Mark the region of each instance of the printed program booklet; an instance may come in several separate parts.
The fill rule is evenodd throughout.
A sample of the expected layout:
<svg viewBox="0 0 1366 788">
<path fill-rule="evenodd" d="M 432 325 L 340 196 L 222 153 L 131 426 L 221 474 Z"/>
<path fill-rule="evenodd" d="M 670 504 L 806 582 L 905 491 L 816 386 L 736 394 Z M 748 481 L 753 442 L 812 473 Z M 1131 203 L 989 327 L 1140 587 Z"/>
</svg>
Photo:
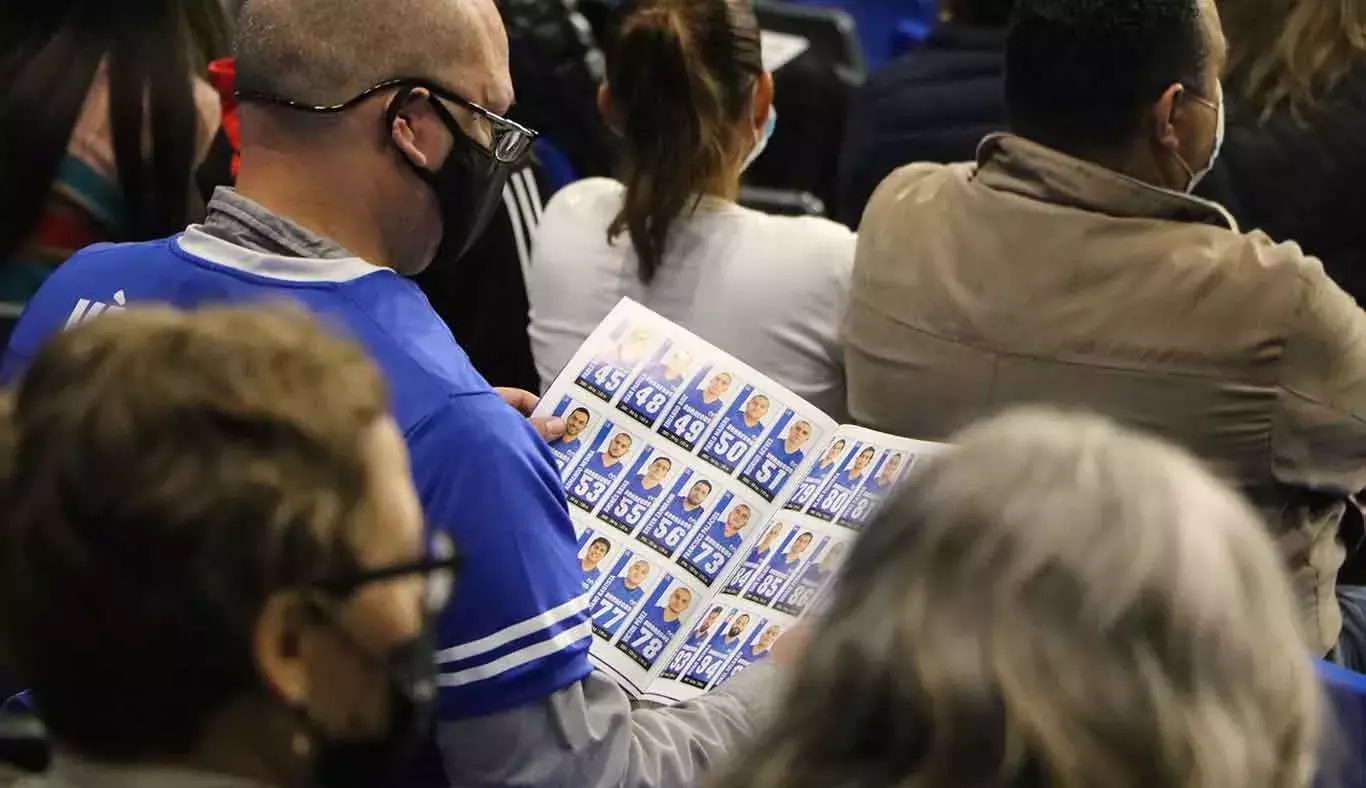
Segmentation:
<svg viewBox="0 0 1366 788">
<path fill-rule="evenodd" d="M 820 600 L 851 542 L 900 478 L 944 447 L 840 424 L 769 378 L 627 298 L 606 317 L 543 396 L 537 415 L 557 415 L 567 420 L 568 434 L 550 445 L 570 503 L 594 635 L 591 658 L 637 697 L 668 704 L 695 697 L 766 656 L 779 636 Z"/>
</svg>

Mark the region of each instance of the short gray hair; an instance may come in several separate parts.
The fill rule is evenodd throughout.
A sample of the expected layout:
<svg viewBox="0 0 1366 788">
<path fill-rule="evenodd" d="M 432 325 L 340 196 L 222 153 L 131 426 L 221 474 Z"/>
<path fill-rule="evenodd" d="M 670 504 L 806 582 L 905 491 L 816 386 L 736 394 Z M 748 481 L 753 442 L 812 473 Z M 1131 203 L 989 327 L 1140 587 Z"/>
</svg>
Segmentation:
<svg viewBox="0 0 1366 788">
<path fill-rule="evenodd" d="M 1309 656 L 1301 645 L 1289 584 L 1265 527 L 1251 508 L 1186 452 L 1095 417 L 1023 410 L 972 428 L 954 438 L 955 449 L 917 465 L 908 482 L 853 546 L 827 608 L 810 634 L 776 724 L 715 788 L 1015 785 L 1218 788 L 1305 788 L 1317 753 L 1319 693 Z"/>
<path fill-rule="evenodd" d="M 236 79 L 239 92 L 261 93 L 321 105 L 342 103 L 383 80 L 400 77 L 431 78 L 463 52 L 471 51 L 470 36 L 478 34 L 465 0 L 246 0 L 236 23 Z"/>
</svg>

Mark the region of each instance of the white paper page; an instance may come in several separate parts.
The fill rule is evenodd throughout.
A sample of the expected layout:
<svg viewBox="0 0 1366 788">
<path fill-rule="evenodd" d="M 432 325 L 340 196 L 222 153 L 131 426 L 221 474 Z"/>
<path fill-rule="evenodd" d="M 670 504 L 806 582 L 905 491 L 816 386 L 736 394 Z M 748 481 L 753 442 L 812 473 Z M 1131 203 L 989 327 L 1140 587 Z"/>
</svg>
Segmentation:
<svg viewBox="0 0 1366 788">
<path fill-rule="evenodd" d="M 746 546 L 745 557 L 722 586 L 720 594 L 694 623 L 666 666 L 648 688 L 645 698 L 663 702 L 682 701 L 719 685 L 767 654 L 775 639 L 818 606 L 850 546 L 896 485 L 914 467 L 929 461 L 945 446 L 892 436 L 849 425 L 830 435 L 804 464 L 801 482 Z"/>
<path fill-rule="evenodd" d="M 792 485 L 816 459 L 811 449 L 823 443 L 839 426 L 817 409 L 763 375 L 634 302 L 623 300 L 594 332 L 543 396 L 538 414 L 564 416 L 573 434 L 550 444 L 567 491 L 579 541 L 579 558 L 595 634 L 591 658 L 637 695 L 642 694 L 711 607 L 710 600 L 758 536 L 757 531 L 789 496 Z M 676 701 L 691 694 L 681 691 L 662 698 Z"/>
</svg>

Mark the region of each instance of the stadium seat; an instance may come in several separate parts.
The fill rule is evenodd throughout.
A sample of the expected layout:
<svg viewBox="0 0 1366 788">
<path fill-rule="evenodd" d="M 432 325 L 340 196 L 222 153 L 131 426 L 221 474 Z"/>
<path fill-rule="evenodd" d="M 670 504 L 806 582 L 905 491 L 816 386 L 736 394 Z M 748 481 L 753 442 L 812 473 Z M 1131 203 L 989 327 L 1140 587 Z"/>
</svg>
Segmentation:
<svg viewBox="0 0 1366 788">
<path fill-rule="evenodd" d="M 1328 729 L 1323 767 L 1317 784 L 1324 788 L 1366 788 L 1366 676 L 1320 661 L 1315 663 L 1328 695 L 1337 725 Z"/>
<path fill-rule="evenodd" d="M 760 0 L 754 6 L 762 29 L 803 38 L 810 42 L 810 51 L 822 59 L 848 69 L 861 77 L 866 72 L 866 61 L 854 17 L 841 8 L 815 7 L 771 0 Z"/>
</svg>

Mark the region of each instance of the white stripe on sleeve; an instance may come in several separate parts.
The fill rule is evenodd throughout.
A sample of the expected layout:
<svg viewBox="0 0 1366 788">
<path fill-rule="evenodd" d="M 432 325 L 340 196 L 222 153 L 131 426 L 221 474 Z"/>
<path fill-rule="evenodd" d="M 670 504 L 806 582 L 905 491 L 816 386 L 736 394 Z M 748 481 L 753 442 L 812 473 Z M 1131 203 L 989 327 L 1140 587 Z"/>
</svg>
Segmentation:
<svg viewBox="0 0 1366 788">
<path fill-rule="evenodd" d="M 437 653 L 437 661 L 442 664 L 471 658 L 498 648 L 506 644 L 554 625 L 572 616 L 586 613 L 591 594 L 584 594 L 565 603 L 479 639 L 442 650 Z"/>
<path fill-rule="evenodd" d="M 555 653 L 591 635 L 592 631 L 591 621 L 586 620 L 579 625 L 564 631 L 549 639 L 527 646 L 488 663 L 460 671 L 440 674 L 437 679 L 440 687 L 457 687 L 491 678 L 541 658 Z"/>
</svg>

